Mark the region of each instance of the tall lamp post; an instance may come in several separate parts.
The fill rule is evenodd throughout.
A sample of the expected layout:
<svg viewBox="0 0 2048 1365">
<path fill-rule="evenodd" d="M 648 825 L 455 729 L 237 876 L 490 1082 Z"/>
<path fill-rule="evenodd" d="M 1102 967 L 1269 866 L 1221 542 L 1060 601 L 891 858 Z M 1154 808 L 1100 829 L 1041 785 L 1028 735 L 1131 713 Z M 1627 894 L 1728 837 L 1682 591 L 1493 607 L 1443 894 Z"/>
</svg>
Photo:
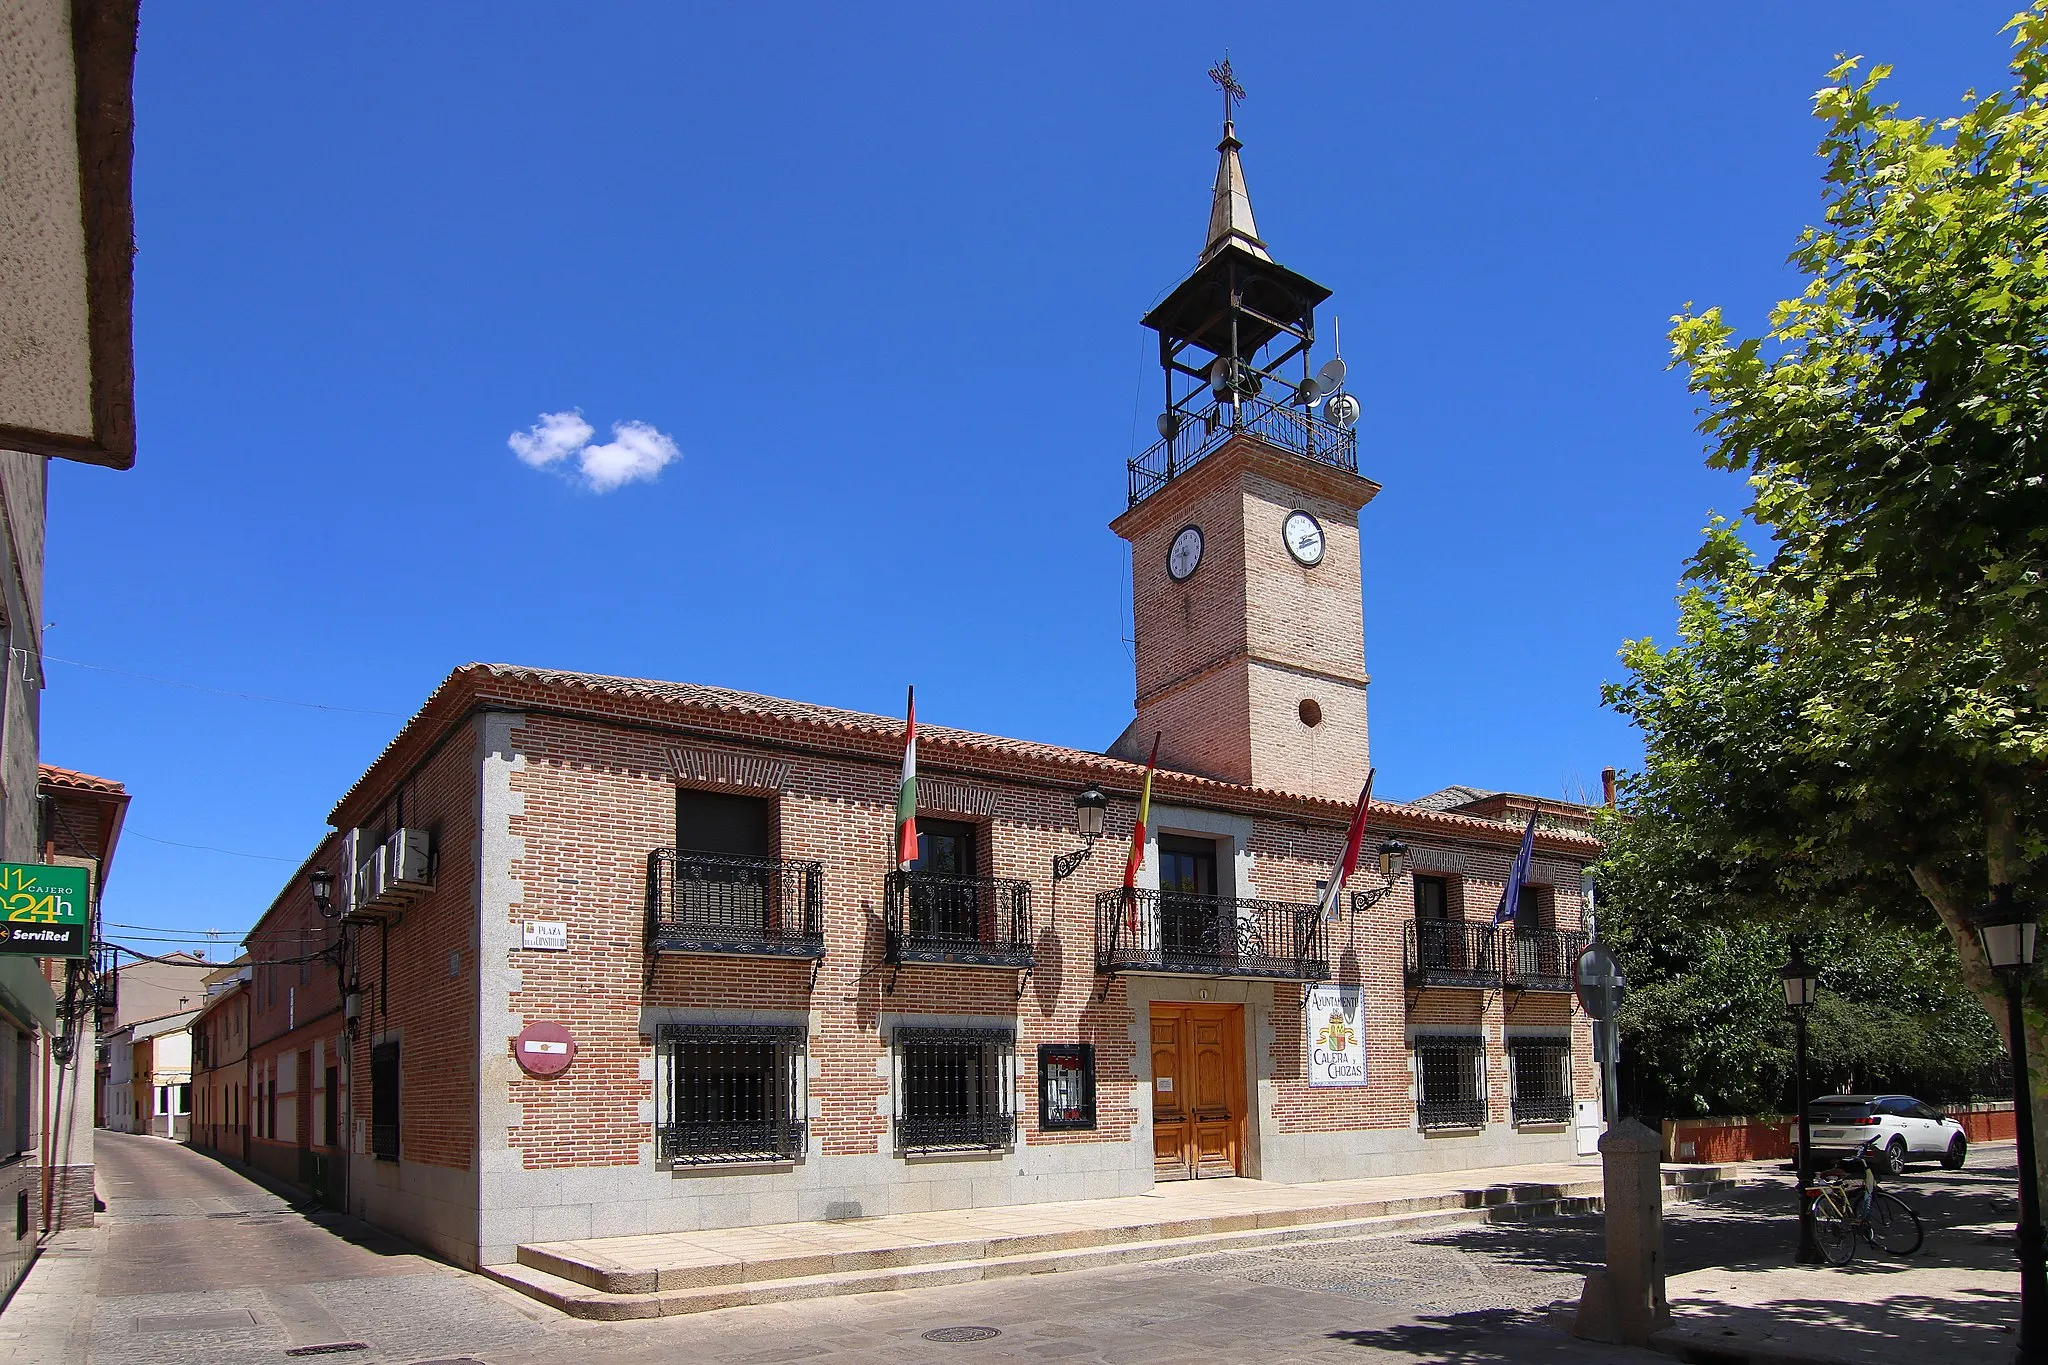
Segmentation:
<svg viewBox="0 0 2048 1365">
<path fill-rule="evenodd" d="M 2020 1322 L 2015 1359 L 2025 1365 L 2035 1365 L 2048 1360 L 2048 1273 L 2044 1273 L 2044 1234 L 2035 1162 L 2035 1142 L 2024 1028 L 2023 989 L 2034 963 L 2038 920 L 2032 904 L 2014 898 L 2012 885 L 1995 885 L 1990 902 L 1973 916 L 1973 922 L 1988 962 L 2002 980 L 2007 998 L 2017 1143 L 2020 1219 L 2016 1232 L 2021 1274 Z"/>
<path fill-rule="evenodd" d="M 1811 1202 L 1807 1195 L 1812 1173 L 1806 1070 L 1807 1042 L 1807 1017 L 1815 1001 L 1818 987 L 1817 974 L 1804 958 L 1803 945 L 1794 940 L 1790 960 L 1780 973 L 1795 1032 L 1795 1063 L 1794 1094 L 1797 1116 L 1796 1190 L 1799 1224 L 1799 1240 L 1795 1260 L 1805 1264 L 1822 1264 L 1825 1260 L 1815 1239 Z"/>
</svg>

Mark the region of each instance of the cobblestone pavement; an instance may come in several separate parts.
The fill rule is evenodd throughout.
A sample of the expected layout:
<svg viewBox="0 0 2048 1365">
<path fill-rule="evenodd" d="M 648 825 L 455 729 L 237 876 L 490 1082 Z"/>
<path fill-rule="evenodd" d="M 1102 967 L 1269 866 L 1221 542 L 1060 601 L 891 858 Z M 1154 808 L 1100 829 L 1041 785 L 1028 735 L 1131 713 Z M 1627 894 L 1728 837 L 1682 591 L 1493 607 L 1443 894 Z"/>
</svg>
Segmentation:
<svg viewBox="0 0 2048 1365">
<path fill-rule="evenodd" d="M 602 1324 L 573 1321 L 483 1279 L 443 1265 L 347 1219 L 301 1213 L 214 1161 L 154 1138 L 101 1135 L 101 1188 L 109 1202 L 88 1360 L 96 1365 L 282 1365 L 287 1347 L 362 1342 L 367 1349 L 316 1358 L 353 1362 L 518 1365 L 699 1361 L 753 1364 L 881 1362 L 1237 1362 L 1556 1362 L 1560 1365 L 1663 1364 L 1669 1357 L 1576 1342 L 1550 1306 L 1575 1300 L 1583 1273 L 1601 1252 L 1598 1219 L 1454 1227 L 1387 1237 L 1298 1244 L 1076 1273 L 743 1308 L 653 1322 Z M 1714 1201 L 1674 1208 L 1669 1219 L 1672 1274 L 1738 1263 L 1782 1263 L 1789 1249 L 1789 1183 L 1779 1178 Z M 1990 1264 L 2011 1253 L 1985 1243 L 1981 1226 L 2010 1215 L 2011 1155 L 1992 1150 L 1961 1177 L 1923 1171 L 1900 1183 L 1937 1231 L 1929 1253 Z M 928 1342 L 927 1330 L 992 1326 L 1000 1334 L 973 1342 Z M 1828 1293 L 1853 1291 L 1851 1277 L 1820 1281 Z"/>
</svg>

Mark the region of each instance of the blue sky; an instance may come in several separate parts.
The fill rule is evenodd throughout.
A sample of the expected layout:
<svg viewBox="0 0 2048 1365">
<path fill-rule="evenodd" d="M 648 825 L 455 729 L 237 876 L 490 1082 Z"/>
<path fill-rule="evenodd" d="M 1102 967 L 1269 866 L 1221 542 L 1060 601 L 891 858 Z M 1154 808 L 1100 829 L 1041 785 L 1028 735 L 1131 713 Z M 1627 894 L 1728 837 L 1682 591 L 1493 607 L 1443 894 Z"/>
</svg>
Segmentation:
<svg viewBox="0 0 2048 1365">
<path fill-rule="evenodd" d="M 1159 381 L 1139 314 L 1191 267 L 1201 244 L 1220 108 L 1204 73 L 1226 46 L 1249 94 L 1238 123 L 1258 224 L 1280 260 L 1330 286 L 1362 418 L 1361 469 L 1386 489 L 1364 515 L 1365 607 L 1379 791 L 1409 797 L 1451 782 L 1573 795 L 1637 754 L 1630 732 L 1597 704 L 1624 637 L 1669 634 L 1674 579 L 1710 509 L 1739 506 L 1741 488 L 1704 469 L 1682 378 L 1665 370 L 1667 317 L 1687 301 L 1718 302 L 1751 327 L 1790 285 L 1782 260 L 1818 202 L 1809 96 L 1839 51 L 1895 62 L 1897 98 L 1931 112 L 2002 78 L 2010 0 L 1866 3 L 1059 6 L 155 5 L 144 15 L 136 86 L 138 467 L 120 474 L 58 463 L 51 478 L 48 622 L 45 760 L 124 779 L 135 798 L 105 903 L 114 924 L 245 930 L 321 832 L 331 803 L 450 668 L 475 658 L 698 681 L 889 713 L 913 680 L 927 721 L 1098 748 L 1130 718 L 1126 548 L 1105 527 L 1123 504 L 1123 462 L 1149 438 Z M 656 478 L 599 493 L 514 458 L 507 434 L 579 408 L 602 446 L 617 422 L 646 423 L 680 453 Z"/>
</svg>

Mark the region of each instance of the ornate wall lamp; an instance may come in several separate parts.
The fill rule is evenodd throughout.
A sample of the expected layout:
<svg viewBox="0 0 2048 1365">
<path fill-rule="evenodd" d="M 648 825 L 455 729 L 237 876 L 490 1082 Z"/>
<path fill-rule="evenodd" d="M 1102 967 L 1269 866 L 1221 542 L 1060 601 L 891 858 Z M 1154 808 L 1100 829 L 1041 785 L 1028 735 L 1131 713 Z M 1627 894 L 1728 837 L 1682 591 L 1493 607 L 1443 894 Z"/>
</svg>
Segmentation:
<svg viewBox="0 0 2048 1365">
<path fill-rule="evenodd" d="M 1092 852 L 1104 829 L 1105 814 L 1110 798 L 1092 783 L 1074 797 L 1076 831 L 1086 842 L 1082 848 L 1055 856 L 1053 863 L 1053 878 L 1056 883 L 1073 875 Z"/>
<path fill-rule="evenodd" d="M 1372 907 L 1385 897 L 1401 880 L 1407 868 L 1408 847 L 1401 840 L 1390 838 L 1378 846 L 1376 864 L 1381 883 L 1378 887 L 1352 891 L 1352 908 L 1354 912 L 1361 912 Z"/>
</svg>

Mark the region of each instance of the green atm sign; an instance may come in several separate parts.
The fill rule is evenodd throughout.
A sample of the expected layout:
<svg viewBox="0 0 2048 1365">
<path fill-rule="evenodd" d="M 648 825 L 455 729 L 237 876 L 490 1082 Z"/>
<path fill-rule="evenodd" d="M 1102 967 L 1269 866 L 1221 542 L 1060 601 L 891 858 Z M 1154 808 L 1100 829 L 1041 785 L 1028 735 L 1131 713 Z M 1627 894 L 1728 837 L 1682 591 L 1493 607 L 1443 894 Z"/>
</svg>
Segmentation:
<svg viewBox="0 0 2048 1365">
<path fill-rule="evenodd" d="M 81 958 L 88 956 L 89 874 L 85 868 L 28 864 L 0 863 L 0 954 L 44 957 Z"/>
</svg>

